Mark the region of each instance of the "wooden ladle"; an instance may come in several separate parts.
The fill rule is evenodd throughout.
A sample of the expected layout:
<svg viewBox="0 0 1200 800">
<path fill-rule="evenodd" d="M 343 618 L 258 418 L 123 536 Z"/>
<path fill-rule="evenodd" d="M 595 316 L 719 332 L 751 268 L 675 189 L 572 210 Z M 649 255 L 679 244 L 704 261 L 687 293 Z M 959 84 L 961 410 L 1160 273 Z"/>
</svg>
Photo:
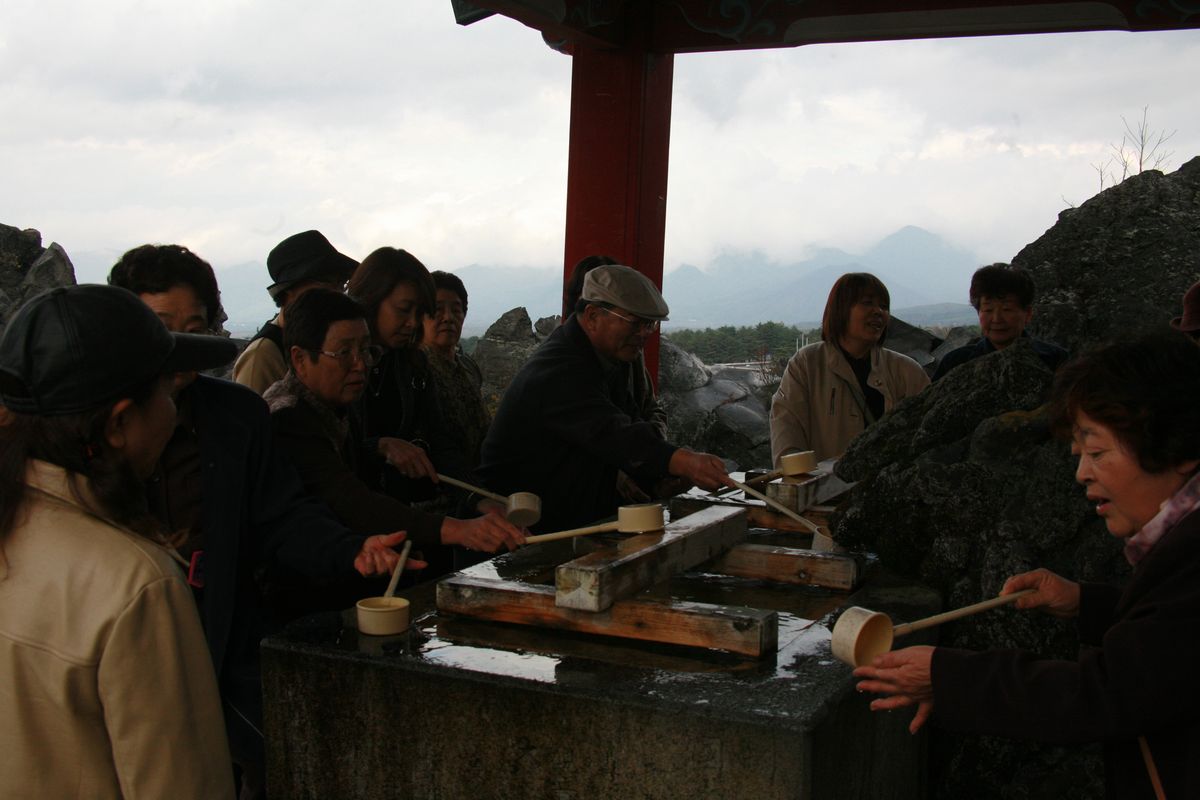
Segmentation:
<svg viewBox="0 0 1200 800">
<path fill-rule="evenodd" d="M 389 635 L 401 633 L 408 628 L 410 617 L 409 599 L 394 597 L 398 581 L 406 563 L 412 545 L 412 541 L 406 541 L 385 593 L 382 597 L 370 597 L 357 601 L 356 612 L 359 632 L 372 635 Z"/>
<path fill-rule="evenodd" d="M 515 492 L 507 497 L 442 474 L 438 473 L 439 480 L 504 504 L 506 508 L 506 519 L 516 527 L 528 527 L 537 523 L 541 517 L 541 500 L 537 495 L 529 492 Z"/>
<path fill-rule="evenodd" d="M 618 519 L 614 522 L 526 537 L 526 544 L 551 541 L 595 533 L 616 531 L 623 533 L 642 533 L 661 530 L 665 527 L 663 508 L 658 504 L 651 503 L 625 506 L 618 508 Z"/>
<path fill-rule="evenodd" d="M 790 477 L 810 473 L 817 469 L 818 465 L 814 451 L 800 451 L 786 454 L 780 457 L 780 468 L 746 481 L 747 485 L 756 485 L 766 483 L 780 477 Z"/>
<path fill-rule="evenodd" d="M 846 609 L 834 625 L 831 647 L 834 655 L 840 660 L 853 666 L 869 665 L 875 657 L 891 650 L 894 638 L 1011 603 L 1019 598 L 1034 593 L 1033 588 L 996 597 L 961 608 L 945 612 L 912 622 L 894 626 L 888 615 L 857 606 Z"/>
</svg>

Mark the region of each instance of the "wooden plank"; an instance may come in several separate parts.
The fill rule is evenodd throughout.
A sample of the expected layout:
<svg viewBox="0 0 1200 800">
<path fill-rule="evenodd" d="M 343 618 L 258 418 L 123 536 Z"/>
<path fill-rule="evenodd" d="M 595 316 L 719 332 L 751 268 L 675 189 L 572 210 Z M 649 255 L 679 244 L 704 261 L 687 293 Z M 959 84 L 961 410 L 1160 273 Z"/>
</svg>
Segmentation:
<svg viewBox="0 0 1200 800">
<path fill-rule="evenodd" d="M 778 614 L 773 611 L 678 601 L 641 600 L 621 600 L 602 612 L 581 611 L 557 606 L 553 587 L 477 578 L 458 574 L 442 580 L 437 587 L 436 597 L 439 612 L 503 622 L 717 650 L 758 658 L 774 652 L 778 644 Z"/>
<path fill-rule="evenodd" d="M 691 495 L 681 495 L 671 499 L 669 506 L 672 518 L 682 518 L 713 506 L 740 508 L 746 511 L 748 527 L 799 533 L 811 536 L 811 531 L 785 515 L 767 507 L 757 500 L 727 499 L 707 499 Z M 812 519 L 818 526 L 822 525 L 822 520 Z M 807 510 L 803 516 L 809 517 Z"/>
<path fill-rule="evenodd" d="M 852 557 L 833 553 L 774 546 L 743 543 L 735 546 L 705 569 L 710 572 L 754 579 L 801 585 L 812 585 L 841 590 L 852 590 L 859 579 L 858 564 Z"/>
<path fill-rule="evenodd" d="M 642 534 L 560 565 L 556 571 L 556 604 L 561 607 L 594 612 L 606 610 L 617 600 L 629 597 L 649 586 L 710 559 L 723 552 L 746 536 L 748 528 L 744 508 L 713 506 L 678 520 L 672 520 L 662 533 Z"/>
</svg>

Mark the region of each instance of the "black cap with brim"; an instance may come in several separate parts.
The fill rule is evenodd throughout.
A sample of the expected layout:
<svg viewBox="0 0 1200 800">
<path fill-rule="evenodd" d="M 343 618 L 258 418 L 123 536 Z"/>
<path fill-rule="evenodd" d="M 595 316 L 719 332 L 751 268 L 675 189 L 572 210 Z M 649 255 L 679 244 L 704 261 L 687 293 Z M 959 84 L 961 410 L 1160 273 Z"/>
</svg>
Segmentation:
<svg viewBox="0 0 1200 800">
<path fill-rule="evenodd" d="M 155 314 L 135 294 L 114 286 L 82 285 L 50 290 L 31 299 L 12 318 L 0 339 L 0 404 L 15 412 L 48 417 L 87 412 L 118 400 L 162 374 L 216 368 L 231 361 L 238 351 L 235 343 L 222 337 L 169 333 Z"/>
<path fill-rule="evenodd" d="M 345 283 L 357 268 L 358 262 L 337 250 L 324 235 L 314 229 L 288 237 L 271 250 L 267 259 L 268 270 L 274 282 L 267 288 L 273 299 L 293 285 L 306 281 L 315 281 L 332 284 Z"/>
</svg>

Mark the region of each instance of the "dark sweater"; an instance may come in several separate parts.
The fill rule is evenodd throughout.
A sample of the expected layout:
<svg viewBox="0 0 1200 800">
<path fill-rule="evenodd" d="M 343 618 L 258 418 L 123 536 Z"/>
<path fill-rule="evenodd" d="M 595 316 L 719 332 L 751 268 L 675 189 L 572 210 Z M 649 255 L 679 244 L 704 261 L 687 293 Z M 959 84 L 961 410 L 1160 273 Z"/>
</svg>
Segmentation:
<svg viewBox="0 0 1200 800">
<path fill-rule="evenodd" d="M 1192 691 L 1200 650 L 1200 513 L 1196 511 L 1163 536 L 1136 568 L 1126 589 L 1084 584 L 1078 624 L 1083 645 L 1077 661 L 1041 660 L 1020 651 L 971 652 L 941 647 L 933 651 L 934 722 L 949 729 L 1060 743 L 1096 741 L 1104 742 L 1108 798 L 1154 798 L 1136 737 L 1146 736 L 1168 798 L 1200 797 L 1200 694 Z"/>
<path fill-rule="evenodd" d="M 356 421 L 349 415 L 331 409 L 314 396 L 290 373 L 273 385 L 264 396 L 271 410 L 271 422 L 278 440 L 296 466 L 307 490 L 325 502 L 346 526 L 364 535 L 373 535 L 405 530 L 415 544 L 426 545 L 439 544 L 443 517 L 418 511 L 386 494 L 374 490 L 356 475 L 357 442 L 361 441 Z"/>
</svg>

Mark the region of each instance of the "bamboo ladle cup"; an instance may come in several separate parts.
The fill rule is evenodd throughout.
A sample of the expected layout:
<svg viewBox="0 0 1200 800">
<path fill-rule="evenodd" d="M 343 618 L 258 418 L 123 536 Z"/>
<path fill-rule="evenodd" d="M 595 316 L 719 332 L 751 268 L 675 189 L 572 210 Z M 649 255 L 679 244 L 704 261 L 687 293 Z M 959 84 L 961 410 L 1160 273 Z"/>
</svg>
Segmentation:
<svg viewBox="0 0 1200 800">
<path fill-rule="evenodd" d="M 817 469 L 818 465 L 813 451 L 802 451 L 783 455 L 780 459 L 780 468 L 746 481 L 747 485 L 756 485 L 766 483 L 780 477 L 790 477 L 809 473 Z"/>
<path fill-rule="evenodd" d="M 541 519 L 541 501 L 537 495 L 529 492 L 516 492 L 506 497 L 460 480 L 438 473 L 439 480 L 475 493 L 504 504 L 506 508 L 506 519 L 516 527 L 527 527 L 535 524 Z"/>
<path fill-rule="evenodd" d="M 359 632 L 373 635 L 389 635 L 401 633 L 408 628 L 410 617 L 409 601 L 405 598 L 398 598 L 394 596 L 398 581 L 406 563 L 412 545 L 412 541 L 406 541 L 402 550 L 400 558 L 393 570 L 389 584 L 383 596 L 367 598 L 357 601 L 356 612 Z"/>
<path fill-rule="evenodd" d="M 618 519 L 614 522 L 526 537 L 526 544 L 551 541 L 595 533 L 616 531 L 623 533 L 642 533 L 661 530 L 665 527 L 663 509 L 661 505 L 651 503 L 625 506 L 618 508 Z"/>
<path fill-rule="evenodd" d="M 893 626 L 889 615 L 859 607 L 850 607 L 840 616 L 833 629 L 831 647 L 833 654 L 840 660 L 855 667 L 870 664 L 876 656 L 891 650 L 894 638 L 1011 603 L 1019 598 L 1034 593 L 1033 588 L 1006 595 L 1002 595 L 961 608 L 945 612 L 912 622 Z"/>
</svg>

